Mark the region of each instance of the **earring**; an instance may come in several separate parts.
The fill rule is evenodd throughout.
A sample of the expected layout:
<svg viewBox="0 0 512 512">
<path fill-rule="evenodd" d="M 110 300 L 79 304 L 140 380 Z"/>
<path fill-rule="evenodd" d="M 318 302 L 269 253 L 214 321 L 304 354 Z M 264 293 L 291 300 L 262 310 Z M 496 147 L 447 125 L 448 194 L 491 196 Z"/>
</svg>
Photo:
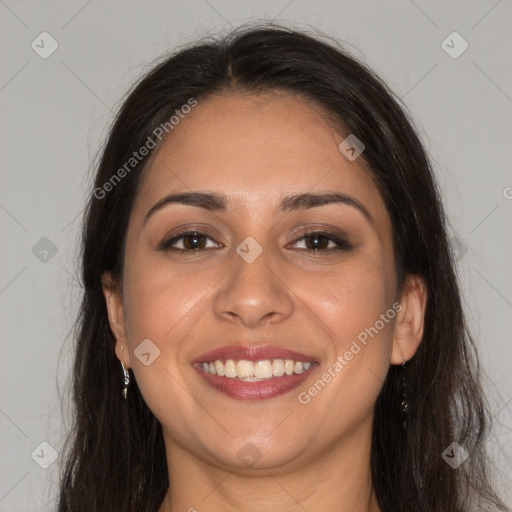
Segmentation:
<svg viewBox="0 0 512 512">
<path fill-rule="evenodd" d="M 128 386 L 130 382 L 130 376 L 127 370 L 122 362 L 121 363 L 123 374 L 123 387 L 122 394 L 125 400 L 127 399 L 127 394 Z"/>
<path fill-rule="evenodd" d="M 404 357 L 402 354 L 402 397 L 400 405 L 401 416 L 402 418 L 402 427 L 404 430 L 407 426 L 407 422 L 409 407 L 409 403 L 406 397 L 406 382 L 405 378 L 406 366 L 406 362 Z"/>
</svg>

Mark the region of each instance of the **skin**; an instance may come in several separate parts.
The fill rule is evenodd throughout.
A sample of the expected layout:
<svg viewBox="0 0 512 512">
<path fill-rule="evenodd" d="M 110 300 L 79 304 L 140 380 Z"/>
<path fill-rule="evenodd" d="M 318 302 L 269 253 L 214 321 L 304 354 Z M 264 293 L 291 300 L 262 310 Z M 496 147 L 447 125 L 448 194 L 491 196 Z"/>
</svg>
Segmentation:
<svg viewBox="0 0 512 512">
<path fill-rule="evenodd" d="M 373 409 L 390 364 L 400 364 L 414 355 L 422 339 L 426 295 L 425 284 L 418 276 L 408 276 L 401 288 L 397 290 L 391 224 L 383 201 L 361 158 L 351 162 L 337 149 L 343 137 L 322 117 L 319 107 L 305 100 L 282 94 L 257 96 L 239 93 L 228 93 L 203 100 L 184 118 L 152 158 L 138 193 L 129 223 L 122 284 L 105 273 L 103 285 L 118 358 L 132 370 L 145 400 L 162 425 L 171 487 L 158 512 L 201 511 L 380 511 L 371 483 L 370 456 Z M 193 359 L 214 348 L 235 344 L 280 346 L 313 356 L 321 363 L 301 387 L 276 398 L 257 401 L 237 401 L 208 386 L 190 364 Z M 312 386 L 365 329 L 373 325 L 398 300 L 402 308 L 307 405 L 298 402 L 298 394 Z M 285 194 L 330 192 L 349 194 L 368 209 L 370 221 L 354 206 L 337 203 L 291 212 L 279 212 L 278 205 Z M 193 191 L 225 193 L 230 202 L 225 211 L 214 211 L 183 204 L 168 204 L 143 221 L 149 210 L 168 193 Z M 209 233 L 201 242 L 208 248 L 183 254 L 159 249 L 159 242 L 193 228 Z M 332 250 L 336 243 L 311 254 L 311 239 L 303 236 L 319 230 L 346 235 L 352 250 Z M 238 245 L 250 235 L 264 250 L 254 262 L 248 263 L 235 252 Z M 133 354 L 138 345 L 148 337 L 161 353 L 148 367 Z M 249 468 L 236 455 L 249 442 L 262 457 Z M 174 245 L 181 249 L 190 239 L 180 240 Z"/>
</svg>

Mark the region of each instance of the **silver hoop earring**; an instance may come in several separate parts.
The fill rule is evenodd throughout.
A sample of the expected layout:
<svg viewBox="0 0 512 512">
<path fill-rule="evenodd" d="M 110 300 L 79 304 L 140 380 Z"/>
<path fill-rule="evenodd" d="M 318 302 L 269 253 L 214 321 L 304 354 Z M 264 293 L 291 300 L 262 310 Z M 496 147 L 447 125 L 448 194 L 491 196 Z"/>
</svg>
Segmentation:
<svg viewBox="0 0 512 512">
<path fill-rule="evenodd" d="M 401 415 L 402 423 L 402 428 L 406 430 L 407 426 L 409 409 L 409 403 L 406 394 L 406 360 L 402 354 L 402 394 L 400 406 Z"/>
<path fill-rule="evenodd" d="M 130 376 L 127 370 L 122 362 L 121 363 L 123 374 L 123 387 L 122 394 L 125 400 L 127 399 L 127 394 L 128 386 L 130 382 Z"/>
</svg>

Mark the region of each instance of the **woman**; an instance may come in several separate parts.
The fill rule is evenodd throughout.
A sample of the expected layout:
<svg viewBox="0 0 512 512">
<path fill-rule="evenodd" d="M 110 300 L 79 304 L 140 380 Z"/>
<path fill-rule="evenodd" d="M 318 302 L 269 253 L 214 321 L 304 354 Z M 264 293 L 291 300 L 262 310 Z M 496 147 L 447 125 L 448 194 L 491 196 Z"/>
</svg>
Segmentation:
<svg viewBox="0 0 512 512">
<path fill-rule="evenodd" d="M 408 118 L 381 80 L 333 43 L 277 26 L 237 30 L 223 39 L 198 43 L 169 57 L 142 79 L 124 102 L 103 151 L 83 230 L 83 296 L 74 369 L 76 420 L 61 486 L 59 511 L 335 511 L 427 511 L 508 510 L 489 485 L 483 441 L 488 425 L 471 339 L 466 328 L 440 201 L 427 156 Z"/>
</svg>

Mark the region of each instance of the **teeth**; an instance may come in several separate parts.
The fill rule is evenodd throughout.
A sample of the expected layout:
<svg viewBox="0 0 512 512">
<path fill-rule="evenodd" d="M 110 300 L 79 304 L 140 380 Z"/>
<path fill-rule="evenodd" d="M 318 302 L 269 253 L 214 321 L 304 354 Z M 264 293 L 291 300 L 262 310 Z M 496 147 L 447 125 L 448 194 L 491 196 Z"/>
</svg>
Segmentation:
<svg viewBox="0 0 512 512">
<path fill-rule="evenodd" d="M 229 378 L 237 378 L 241 380 L 255 382 L 255 381 L 266 380 L 276 377 L 280 377 L 284 375 L 300 374 L 307 370 L 311 367 L 312 363 L 299 361 L 278 359 L 270 360 L 262 360 L 255 362 L 244 360 L 240 360 L 236 361 L 228 358 L 224 363 L 220 360 L 209 362 L 203 362 L 202 367 L 204 372 Z"/>
<path fill-rule="evenodd" d="M 224 366 L 224 373 L 225 377 L 231 378 L 235 378 L 237 375 L 237 368 L 235 362 L 232 360 L 227 360 L 225 365 Z M 204 364 L 203 367 L 204 369 Z"/>
<path fill-rule="evenodd" d="M 279 377 L 284 375 L 284 361 L 280 359 L 277 359 L 273 361 L 272 366 L 272 372 L 275 377 Z"/>
<path fill-rule="evenodd" d="M 255 373 L 255 370 L 254 363 L 250 361 L 244 360 L 239 360 L 236 365 L 237 371 L 237 377 L 242 378 L 240 379 L 254 377 Z"/>
<path fill-rule="evenodd" d="M 271 378 L 273 374 L 272 369 L 272 362 L 268 360 L 264 360 L 262 361 L 258 361 L 255 365 L 254 376 L 261 379 L 267 379 Z"/>
<path fill-rule="evenodd" d="M 215 361 L 215 364 L 216 374 L 220 376 L 224 376 L 224 365 L 220 362 L 222 361 Z"/>
<path fill-rule="evenodd" d="M 298 374 L 304 373 L 303 372 L 304 370 L 303 366 L 303 362 L 295 362 L 294 368 L 294 372 Z"/>
</svg>

